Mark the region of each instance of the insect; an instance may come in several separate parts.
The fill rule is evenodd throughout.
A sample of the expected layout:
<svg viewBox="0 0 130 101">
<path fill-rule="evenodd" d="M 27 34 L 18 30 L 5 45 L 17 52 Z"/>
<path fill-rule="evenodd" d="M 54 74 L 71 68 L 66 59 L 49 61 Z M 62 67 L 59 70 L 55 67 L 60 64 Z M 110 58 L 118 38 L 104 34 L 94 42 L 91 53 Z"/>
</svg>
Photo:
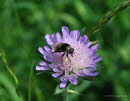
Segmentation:
<svg viewBox="0 0 130 101">
<path fill-rule="evenodd" d="M 70 62 L 70 60 L 68 56 L 68 53 L 69 55 L 70 53 L 73 58 L 74 49 L 67 43 L 60 43 L 58 44 L 54 47 L 54 53 L 57 52 L 65 52 L 62 54 L 62 58 L 66 53 L 66 57 L 67 56 Z"/>
</svg>

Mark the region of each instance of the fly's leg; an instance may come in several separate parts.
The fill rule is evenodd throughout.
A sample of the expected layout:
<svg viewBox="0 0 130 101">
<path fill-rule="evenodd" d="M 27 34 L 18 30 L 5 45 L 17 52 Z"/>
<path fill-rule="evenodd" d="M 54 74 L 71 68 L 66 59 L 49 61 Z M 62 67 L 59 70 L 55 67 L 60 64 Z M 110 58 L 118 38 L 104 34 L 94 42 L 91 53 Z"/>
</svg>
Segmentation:
<svg viewBox="0 0 130 101">
<path fill-rule="evenodd" d="M 55 51 L 53 52 L 51 53 L 53 54 L 57 52 Z"/>
<path fill-rule="evenodd" d="M 61 57 L 63 63 L 63 56 L 66 54 L 66 55 L 70 63 L 72 61 L 70 60 L 68 55 L 69 53 L 68 52 L 66 53 L 63 53 Z"/>
<path fill-rule="evenodd" d="M 68 51 L 66 55 L 70 63 L 71 63 L 71 61 L 68 56 L 69 52 L 68 54 Z"/>
<path fill-rule="evenodd" d="M 61 57 L 62 63 L 63 61 L 62 57 L 67 53 L 63 53 Z"/>
</svg>

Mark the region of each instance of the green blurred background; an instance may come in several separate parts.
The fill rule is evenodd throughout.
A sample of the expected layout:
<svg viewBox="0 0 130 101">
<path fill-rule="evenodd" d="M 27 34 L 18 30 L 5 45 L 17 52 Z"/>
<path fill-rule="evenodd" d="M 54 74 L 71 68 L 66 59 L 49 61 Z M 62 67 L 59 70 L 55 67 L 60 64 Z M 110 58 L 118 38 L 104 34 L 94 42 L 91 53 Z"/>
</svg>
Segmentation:
<svg viewBox="0 0 130 101">
<path fill-rule="evenodd" d="M 8 73 L 7 67 L 1 57 L 0 60 L 0 101 L 63 101 L 63 94 L 55 95 L 55 89 L 59 82 L 54 79 L 51 74 L 43 73 L 37 74 L 34 68 L 38 63 L 41 59 L 40 58 L 41 56 L 37 50 L 39 46 L 43 47 L 46 44 L 44 36 L 46 33 L 53 34 L 51 33 L 61 32 L 61 26 L 68 26 L 70 30 L 78 29 L 79 30 L 85 29 L 82 33 L 82 35 L 87 33 L 97 22 L 105 13 L 128 0 L 0 0 L 0 50 L 4 50 L 6 60 L 9 67 L 13 72 L 16 76 L 18 80 L 18 84 L 17 86 L 12 76 Z M 90 36 L 91 41 L 99 40 L 100 46 L 98 53 L 103 57 L 103 60 L 99 63 L 97 68 L 100 73 L 101 74 L 92 81 L 81 80 L 78 86 L 71 86 L 71 90 L 72 89 L 83 95 L 70 94 L 70 101 L 130 101 L 130 80 L 129 76 L 130 70 L 130 7 L 119 13 L 119 14 L 111 19 L 100 31 L 95 34 Z M 32 64 L 34 60 L 34 65 Z"/>
</svg>

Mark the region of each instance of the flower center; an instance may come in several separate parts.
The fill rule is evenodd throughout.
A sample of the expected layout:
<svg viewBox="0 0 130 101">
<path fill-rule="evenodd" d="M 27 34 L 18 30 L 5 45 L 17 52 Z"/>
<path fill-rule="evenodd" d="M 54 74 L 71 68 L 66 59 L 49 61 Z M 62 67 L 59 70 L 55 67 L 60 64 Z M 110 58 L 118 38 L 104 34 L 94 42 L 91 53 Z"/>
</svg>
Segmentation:
<svg viewBox="0 0 130 101">
<path fill-rule="evenodd" d="M 66 55 L 62 57 L 63 63 L 63 64 L 65 71 L 64 70 L 65 74 L 70 75 L 71 74 L 75 74 L 75 73 L 77 69 L 72 60 L 73 57 L 69 54 L 68 57 Z"/>
</svg>

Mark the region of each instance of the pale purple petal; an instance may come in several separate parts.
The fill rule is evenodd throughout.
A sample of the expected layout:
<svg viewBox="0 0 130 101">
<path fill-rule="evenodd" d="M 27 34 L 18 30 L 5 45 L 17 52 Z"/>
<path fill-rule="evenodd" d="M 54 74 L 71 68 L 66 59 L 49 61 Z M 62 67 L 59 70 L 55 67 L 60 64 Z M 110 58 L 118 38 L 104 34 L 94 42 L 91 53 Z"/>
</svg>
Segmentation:
<svg viewBox="0 0 130 101">
<path fill-rule="evenodd" d="M 65 26 L 63 26 L 62 29 L 63 38 L 67 38 L 69 35 L 69 29 Z"/>
<path fill-rule="evenodd" d="M 88 67 L 96 67 L 96 64 L 89 64 Z"/>
<path fill-rule="evenodd" d="M 76 40 L 78 40 L 80 33 L 78 30 L 74 30 L 70 32 L 70 37 Z"/>
<path fill-rule="evenodd" d="M 95 73 L 91 72 L 90 73 L 86 73 L 86 75 L 91 76 L 96 76 L 100 73 L 98 72 L 93 72 Z"/>
<path fill-rule="evenodd" d="M 98 57 L 100 58 L 94 59 L 92 63 L 94 64 L 102 60 L 102 57 Z"/>
<path fill-rule="evenodd" d="M 53 62 L 53 60 L 49 54 L 44 54 L 44 59 L 49 62 Z"/>
<path fill-rule="evenodd" d="M 61 79 L 59 80 L 63 81 L 67 80 L 66 76 L 65 75 L 59 78 Z"/>
<path fill-rule="evenodd" d="M 79 84 L 78 83 L 77 79 L 73 78 L 74 79 L 70 79 L 70 82 L 74 84 L 75 85 Z"/>
<path fill-rule="evenodd" d="M 95 59 L 99 57 L 98 53 L 97 55 L 96 53 L 93 57 L 92 55 L 92 59 Z"/>
<path fill-rule="evenodd" d="M 55 73 L 51 75 L 55 78 L 56 78 L 60 76 L 61 75 L 63 74 L 61 73 Z"/>
<path fill-rule="evenodd" d="M 56 68 L 53 68 L 53 71 L 56 72 L 62 72 L 62 71 Z"/>
<path fill-rule="evenodd" d="M 72 75 L 69 76 L 69 81 L 74 84 L 77 85 L 78 83 L 77 79 L 77 75 L 72 74 Z"/>
<path fill-rule="evenodd" d="M 92 43 L 93 42 L 88 42 L 86 45 L 86 47 L 89 47 Z"/>
<path fill-rule="evenodd" d="M 53 45 L 53 42 L 51 37 L 48 33 L 45 37 L 46 40 L 49 45 Z"/>
<path fill-rule="evenodd" d="M 42 66 L 36 66 L 36 70 L 42 70 L 45 71 L 43 70 L 48 70 L 50 69 Z"/>
<path fill-rule="evenodd" d="M 44 46 L 44 49 L 47 50 L 45 51 L 49 53 L 53 51 L 47 46 Z"/>
<path fill-rule="evenodd" d="M 52 34 L 52 37 L 53 43 L 57 43 L 57 38 L 55 34 Z"/>
<path fill-rule="evenodd" d="M 96 71 L 96 67 L 92 68 L 84 69 L 87 71 Z"/>
<path fill-rule="evenodd" d="M 69 81 L 65 80 L 61 82 L 63 83 L 60 84 L 60 88 L 65 88 L 67 84 L 67 82 Z"/>
<path fill-rule="evenodd" d="M 56 33 L 57 41 L 60 42 L 61 40 L 61 36 L 59 32 Z"/>
<path fill-rule="evenodd" d="M 38 49 L 40 53 L 44 55 L 44 52 L 43 48 L 39 47 Z"/>
<path fill-rule="evenodd" d="M 86 76 L 86 74 L 84 73 L 79 73 L 78 75 L 82 77 L 82 76 Z"/>
<path fill-rule="evenodd" d="M 93 52 L 94 55 L 97 50 L 99 46 L 99 44 L 97 44 L 93 46 L 92 45 L 91 49 Z"/>
<path fill-rule="evenodd" d="M 85 35 L 84 34 L 81 38 L 80 36 L 79 42 L 82 43 L 86 44 L 86 43 L 88 39 L 89 38 Z"/>
<path fill-rule="evenodd" d="M 42 66 L 49 66 L 49 64 L 43 61 L 42 60 L 39 64 Z"/>
<path fill-rule="evenodd" d="M 60 68 L 63 72 L 65 69 L 65 67 L 60 67 Z"/>
</svg>

